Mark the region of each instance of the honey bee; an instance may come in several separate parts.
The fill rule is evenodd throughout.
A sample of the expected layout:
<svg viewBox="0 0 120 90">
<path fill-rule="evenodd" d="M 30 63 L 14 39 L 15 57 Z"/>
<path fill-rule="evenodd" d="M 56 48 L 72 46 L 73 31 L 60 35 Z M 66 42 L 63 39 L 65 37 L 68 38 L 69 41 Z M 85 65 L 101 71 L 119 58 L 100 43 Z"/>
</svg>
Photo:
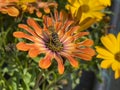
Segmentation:
<svg viewBox="0 0 120 90">
<path fill-rule="evenodd" d="M 48 27 L 48 28 L 50 32 L 50 36 L 49 45 L 50 46 L 56 50 L 57 51 L 61 50 L 63 47 L 62 43 L 60 42 L 59 37 L 56 31 L 55 32 L 55 28 L 52 26 Z"/>
<path fill-rule="evenodd" d="M 56 31 L 55 33 L 55 28 L 52 26 L 51 25 L 48 29 L 50 30 L 51 34 L 50 33 L 50 38 L 52 42 L 55 46 L 59 46 L 58 47 L 62 45 L 59 39 L 59 37 L 57 33 Z"/>
</svg>

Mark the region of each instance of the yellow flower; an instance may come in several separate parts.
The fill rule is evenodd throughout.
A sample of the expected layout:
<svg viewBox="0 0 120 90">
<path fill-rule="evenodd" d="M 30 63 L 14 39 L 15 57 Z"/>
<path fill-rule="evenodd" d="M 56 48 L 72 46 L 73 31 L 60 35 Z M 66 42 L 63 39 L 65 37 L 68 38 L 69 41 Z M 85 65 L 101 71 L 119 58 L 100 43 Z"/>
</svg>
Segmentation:
<svg viewBox="0 0 120 90">
<path fill-rule="evenodd" d="M 106 6 L 111 6 L 111 0 L 99 0 L 101 4 L 102 4 Z"/>
<path fill-rule="evenodd" d="M 89 17 L 92 18 L 96 18 L 97 20 L 101 20 L 104 15 L 105 14 L 101 11 L 106 7 L 104 6 L 99 2 L 97 1 L 99 0 L 68 0 L 69 4 L 66 5 L 66 8 L 71 11 L 73 18 L 75 15 L 75 18 L 78 12 L 83 14 L 82 15 L 81 17 L 80 15 L 80 22 Z M 78 10 L 81 9 L 81 12 Z"/>
<path fill-rule="evenodd" d="M 102 44 L 103 42 L 104 47 L 97 46 L 96 49 L 96 50 L 98 53 L 97 57 L 100 58 L 104 59 L 103 60 L 101 63 L 101 67 L 105 69 L 112 67 L 113 71 L 115 71 L 115 79 L 119 78 L 120 76 L 120 32 L 116 38 L 114 35 L 115 34 L 109 34 L 105 36 L 102 36 L 101 39 Z"/>
<path fill-rule="evenodd" d="M 28 51 L 29 56 L 32 57 L 36 57 L 41 54 L 44 53 L 45 55 L 45 57 L 39 61 L 39 67 L 45 69 L 49 68 L 54 60 L 56 60 L 58 64 L 58 70 L 60 74 L 63 74 L 64 72 L 64 63 L 65 63 L 67 59 L 73 67 L 78 68 L 79 64 L 76 58 L 80 58 L 88 61 L 91 60 L 93 55 L 95 55 L 95 54 L 94 50 L 89 47 L 92 45 L 93 45 L 93 41 L 89 39 L 84 40 L 80 42 L 75 41 L 77 40 L 84 35 L 88 35 L 90 33 L 86 32 L 74 33 L 77 29 L 78 31 L 79 26 L 75 26 L 73 25 L 74 21 L 64 16 L 63 12 L 60 12 L 60 15 L 56 10 L 54 13 L 54 17 L 44 16 L 43 19 L 43 27 L 40 27 L 38 23 L 31 18 L 28 19 L 27 22 L 28 25 L 24 24 L 19 24 L 19 27 L 27 31 L 29 33 L 26 33 L 19 31 L 13 33 L 14 36 L 18 38 L 23 38 L 27 39 L 31 41 L 31 43 L 21 42 L 18 43 L 17 46 L 18 49 L 24 51 Z M 64 56 L 64 60 L 63 58 Z"/>
<path fill-rule="evenodd" d="M 36 0 L 19 0 L 19 3 L 31 3 L 36 2 Z"/>
<path fill-rule="evenodd" d="M 35 3 L 37 1 L 35 0 L 20 0 L 17 2 L 18 6 L 21 6 L 22 10 L 25 11 L 26 11 L 29 4 L 31 3 Z"/>
</svg>

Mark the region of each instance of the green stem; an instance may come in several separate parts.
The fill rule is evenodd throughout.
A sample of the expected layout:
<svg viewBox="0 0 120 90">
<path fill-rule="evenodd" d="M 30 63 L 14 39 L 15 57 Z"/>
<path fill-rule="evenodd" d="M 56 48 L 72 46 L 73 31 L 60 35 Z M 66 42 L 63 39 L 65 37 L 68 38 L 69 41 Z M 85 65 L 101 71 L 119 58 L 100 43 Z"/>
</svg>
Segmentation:
<svg viewBox="0 0 120 90">
<path fill-rule="evenodd" d="M 46 82 L 44 82 L 42 86 L 42 90 L 47 90 L 45 89 L 46 85 Z M 48 88 L 48 90 L 49 90 L 49 89 Z"/>
<path fill-rule="evenodd" d="M 39 86 L 39 83 L 42 78 L 42 74 L 40 73 L 37 78 L 35 85 L 32 90 L 36 90 Z"/>
<path fill-rule="evenodd" d="M 60 77 L 55 81 L 54 81 L 47 86 L 46 85 L 46 89 L 44 90 L 51 90 L 49 89 L 53 86 L 63 78 L 68 74 L 65 74 Z"/>
<path fill-rule="evenodd" d="M 46 80 L 44 78 L 40 81 L 39 86 Z"/>
</svg>

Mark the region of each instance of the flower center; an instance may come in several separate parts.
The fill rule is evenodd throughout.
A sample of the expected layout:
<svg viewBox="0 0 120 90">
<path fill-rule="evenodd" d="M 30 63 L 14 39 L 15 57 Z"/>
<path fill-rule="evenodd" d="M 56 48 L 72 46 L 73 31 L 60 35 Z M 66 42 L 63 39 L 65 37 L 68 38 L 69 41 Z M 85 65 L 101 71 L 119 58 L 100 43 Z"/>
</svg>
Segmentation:
<svg viewBox="0 0 120 90">
<path fill-rule="evenodd" d="M 119 61 L 120 63 L 120 52 L 119 52 L 115 54 L 115 60 Z"/>
<path fill-rule="evenodd" d="M 89 11 L 89 6 L 85 4 L 84 3 L 81 7 L 82 11 L 85 13 Z"/>
<path fill-rule="evenodd" d="M 47 47 L 51 50 L 55 52 L 58 52 L 62 50 L 63 49 L 63 45 L 60 41 L 57 33 L 56 32 L 52 32 L 50 36 L 50 38 L 48 42 L 46 44 Z"/>
</svg>

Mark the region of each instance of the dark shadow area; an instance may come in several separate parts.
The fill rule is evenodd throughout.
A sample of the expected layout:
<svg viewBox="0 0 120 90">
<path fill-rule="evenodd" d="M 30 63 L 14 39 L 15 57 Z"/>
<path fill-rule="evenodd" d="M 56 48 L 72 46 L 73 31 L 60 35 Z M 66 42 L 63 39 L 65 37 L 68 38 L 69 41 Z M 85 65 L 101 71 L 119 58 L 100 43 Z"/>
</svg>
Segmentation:
<svg viewBox="0 0 120 90">
<path fill-rule="evenodd" d="M 93 90 L 93 89 L 94 84 L 95 76 L 94 72 L 90 71 L 84 71 L 83 70 L 82 75 L 80 79 L 80 84 L 76 86 L 75 90 Z"/>
</svg>

